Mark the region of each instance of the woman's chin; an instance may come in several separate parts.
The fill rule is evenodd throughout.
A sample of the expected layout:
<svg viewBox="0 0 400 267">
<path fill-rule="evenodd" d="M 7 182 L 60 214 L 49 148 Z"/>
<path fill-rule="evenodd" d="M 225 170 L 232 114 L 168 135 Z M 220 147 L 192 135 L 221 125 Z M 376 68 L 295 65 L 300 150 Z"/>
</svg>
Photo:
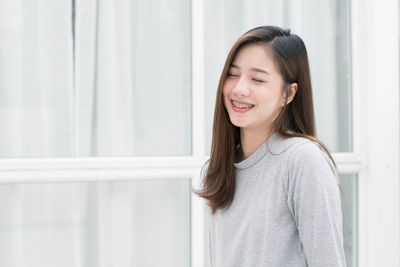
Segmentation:
<svg viewBox="0 0 400 267">
<path fill-rule="evenodd" d="M 232 120 L 231 118 L 231 123 L 235 126 L 237 127 L 244 128 L 249 126 L 249 122 L 247 121 L 234 119 Z"/>
</svg>

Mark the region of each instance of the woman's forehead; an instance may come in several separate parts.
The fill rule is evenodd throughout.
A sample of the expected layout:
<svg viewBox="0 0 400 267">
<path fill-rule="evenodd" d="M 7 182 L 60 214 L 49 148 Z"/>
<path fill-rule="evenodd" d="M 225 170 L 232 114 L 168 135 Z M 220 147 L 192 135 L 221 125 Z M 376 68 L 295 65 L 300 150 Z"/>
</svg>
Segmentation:
<svg viewBox="0 0 400 267">
<path fill-rule="evenodd" d="M 238 50 L 236 54 L 231 63 L 230 67 L 241 69 L 245 69 L 254 71 L 261 70 L 265 72 L 270 73 L 275 69 L 275 65 L 271 54 L 268 50 L 265 45 L 261 44 L 248 44 Z"/>
</svg>

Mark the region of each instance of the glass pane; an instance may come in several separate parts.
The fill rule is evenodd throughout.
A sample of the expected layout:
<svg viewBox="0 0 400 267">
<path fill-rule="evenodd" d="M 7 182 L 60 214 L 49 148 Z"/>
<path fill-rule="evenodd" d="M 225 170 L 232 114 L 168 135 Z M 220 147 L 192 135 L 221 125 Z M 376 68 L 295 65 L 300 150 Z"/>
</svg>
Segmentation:
<svg viewBox="0 0 400 267">
<path fill-rule="evenodd" d="M 358 204 L 357 201 L 358 175 L 340 175 L 339 178 L 342 190 L 343 190 L 342 203 L 343 225 L 344 242 L 346 261 L 348 267 L 357 267 L 357 214 L 357 208 Z"/>
<path fill-rule="evenodd" d="M 75 183 L 0 185 L 0 266 L 60 267 L 83 266 L 87 267 L 108 266 L 190 266 L 190 179 L 173 179 L 169 180 L 134 180 L 136 181 Z"/>
<path fill-rule="evenodd" d="M 2 127 L 0 134 L 0 157 L 64 157 L 87 156 L 178 156 L 191 154 L 191 46 L 190 1 L 178 0 L 164 1 L 77 1 L 76 6 L 71 6 L 72 1 L 55 1 L 21 0 L 21 1 L 1 1 L 0 38 L 0 123 Z"/>
<path fill-rule="evenodd" d="M 309 57 L 313 90 L 314 105 L 318 138 L 325 143 L 332 152 L 352 152 L 351 89 L 351 66 L 349 0 L 339 0 L 327 2 L 315 0 L 296 1 L 292 0 L 283 1 L 263 0 L 246 1 L 242 0 L 229 1 L 219 0 L 205 2 L 205 87 L 206 96 L 205 110 L 206 126 L 205 130 L 206 144 L 205 150 L 209 153 L 211 146 L 211 136 L 216 92 L 220 75 L 227 55 L 234 42 L 245 32 L 252 28 L 263 25 L 275 25 L 290 29 L 301 37 L 306 45 Z"/>
</svg>

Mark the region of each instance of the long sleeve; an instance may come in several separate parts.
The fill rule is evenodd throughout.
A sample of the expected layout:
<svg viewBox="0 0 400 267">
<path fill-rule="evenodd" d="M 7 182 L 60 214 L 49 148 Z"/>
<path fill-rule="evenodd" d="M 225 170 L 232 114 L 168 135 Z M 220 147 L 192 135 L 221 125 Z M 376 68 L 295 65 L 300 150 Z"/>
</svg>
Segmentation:
<svg viewBox="0 0 400 267">
<path fill-rule="evenodd" d="M 311 141 L 297 146 L 292 152 L 289 157 L 287 202 L 298 229 L 299 235 L 307 261 L 308 267 L 339 267 L 346 266 L 343 243 L 342 218 L 340 194 L 337 175 L 333 165 L 327 155 L 318 144 Z"/>
</svg>

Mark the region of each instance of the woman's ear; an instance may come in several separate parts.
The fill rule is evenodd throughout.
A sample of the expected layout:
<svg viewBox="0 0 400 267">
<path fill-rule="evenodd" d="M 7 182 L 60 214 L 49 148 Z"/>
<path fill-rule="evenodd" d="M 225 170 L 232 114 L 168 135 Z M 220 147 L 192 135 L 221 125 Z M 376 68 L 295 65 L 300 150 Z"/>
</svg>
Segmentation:
<svg viewBox="0 0 400 267">
<path fill-rule="evenodd" d="M 297 91 L 298 86 L 297 83 L 292 83 L 290 86 L 289 90 L 289 94 L 288 98 L 287 103 L 288 104 L 293 100 Z"/>
</svg>

